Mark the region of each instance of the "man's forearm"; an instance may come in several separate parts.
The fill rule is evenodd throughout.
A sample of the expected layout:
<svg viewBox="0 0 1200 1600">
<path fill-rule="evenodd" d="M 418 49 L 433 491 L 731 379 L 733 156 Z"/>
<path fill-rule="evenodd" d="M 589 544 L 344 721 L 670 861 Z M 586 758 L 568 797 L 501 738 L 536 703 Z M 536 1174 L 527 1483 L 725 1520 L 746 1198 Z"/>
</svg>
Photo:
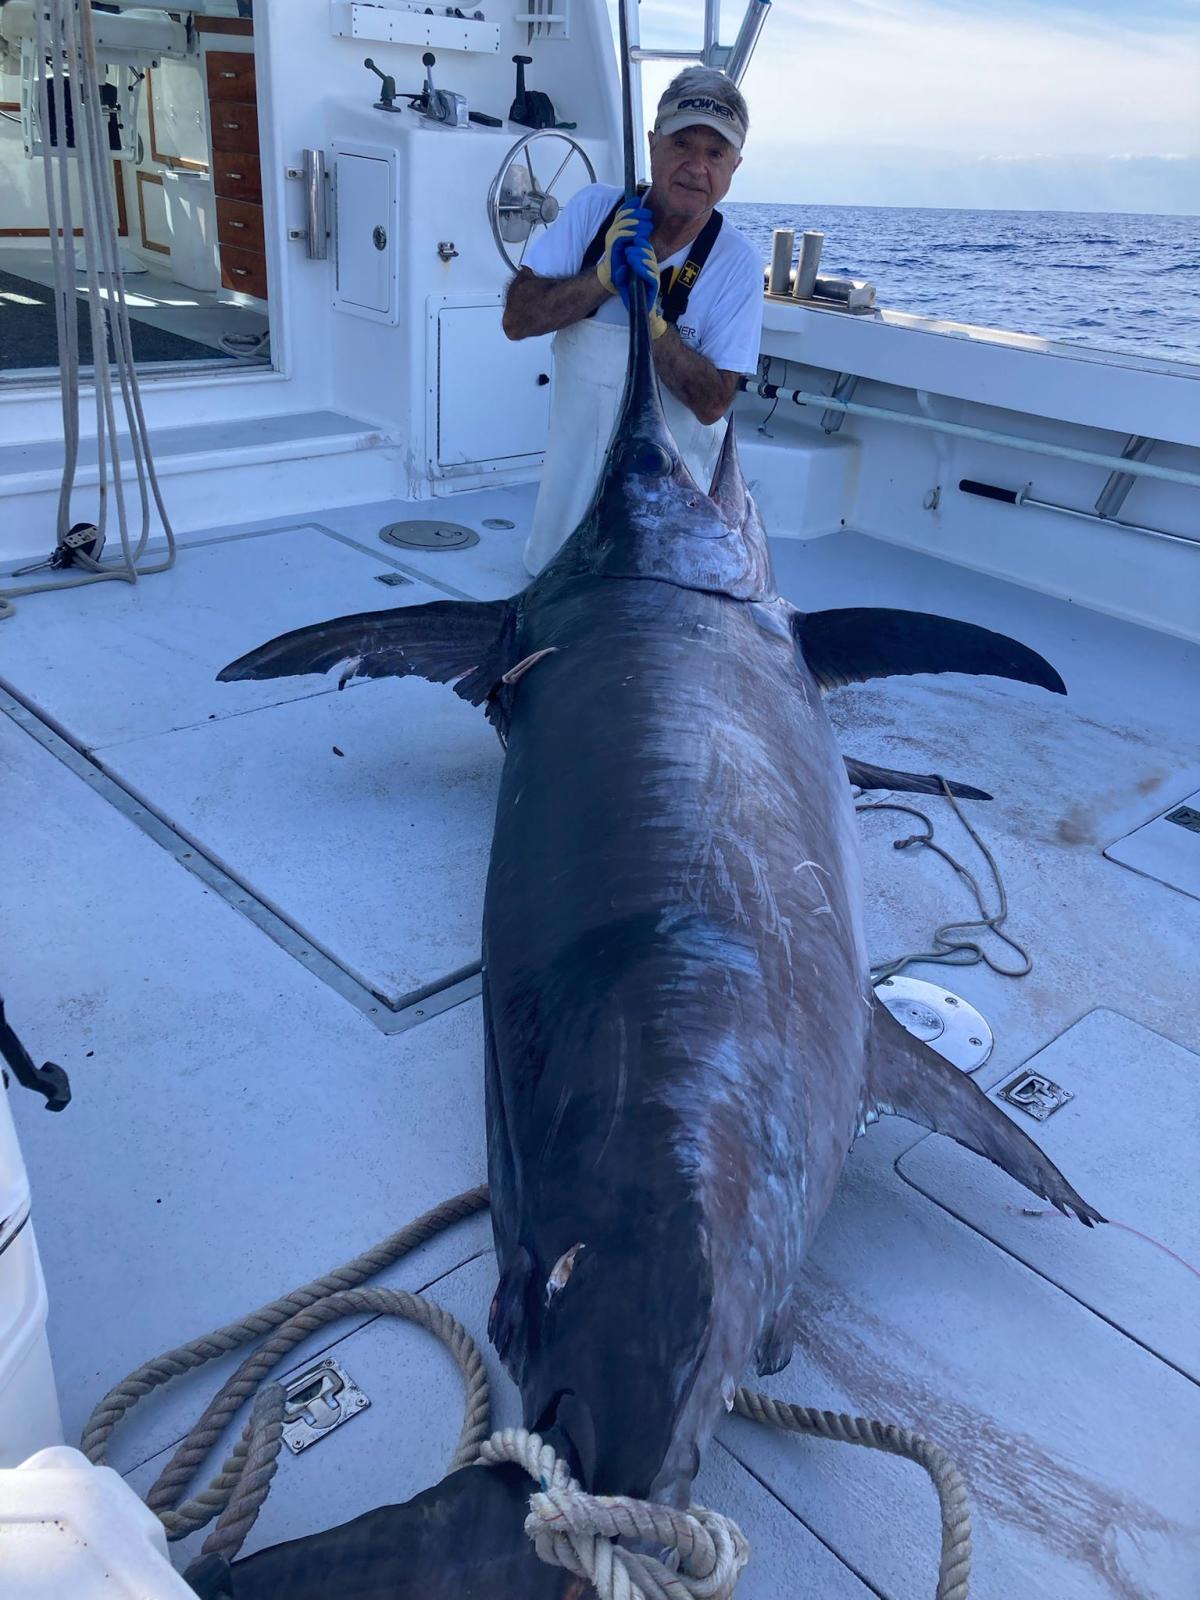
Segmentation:
<svg viewBox="0 0 1200 1600">
<path fill-rule="evenodd" d="M 656 369 L 661 382 L 706 425 L 714 424 L 725 413 L 736 391 L 737 377 L 715 367 L 710 361 L 684 344 L 674 326 L 669 326 L 652 345 Z"/>
<path fill-rule="evenodd" d="M 503 328 L 509 338 L 517 340 L 552 332 L 581 320 L 599 307 L 610 296 L 593 269 L 570 278 L 542 278 L 523 268 L 510 285 L 503 314 Z"/>
</svg>

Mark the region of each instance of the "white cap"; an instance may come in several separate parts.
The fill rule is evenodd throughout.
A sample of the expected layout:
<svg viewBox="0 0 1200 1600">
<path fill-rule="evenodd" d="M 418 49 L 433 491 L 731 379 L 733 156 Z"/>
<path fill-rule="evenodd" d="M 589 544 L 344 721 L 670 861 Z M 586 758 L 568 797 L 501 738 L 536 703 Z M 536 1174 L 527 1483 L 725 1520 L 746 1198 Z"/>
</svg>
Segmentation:
<svg viewBox="0 0 1200 1600">
<path fill-rule="evenodd" d="M 660 104 L 654 127 L 655 134 L 668 135 L 686 127 L 700 125 L 714 129 L 740 152 L 748 131 L 736 109 L 723 100 L 706 93 L 685 92 L 671 100 Z"/>
</svg>

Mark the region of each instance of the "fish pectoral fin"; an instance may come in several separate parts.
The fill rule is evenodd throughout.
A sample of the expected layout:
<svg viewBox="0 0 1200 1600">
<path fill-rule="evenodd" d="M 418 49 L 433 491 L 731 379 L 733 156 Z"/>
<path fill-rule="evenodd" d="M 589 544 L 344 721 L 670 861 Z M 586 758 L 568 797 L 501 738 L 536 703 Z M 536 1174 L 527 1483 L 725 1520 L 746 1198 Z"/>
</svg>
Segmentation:
<svg viewBox="0 0 1200 1600">
<path fill-rule="evenodd" d="M 530 1252 L 522 1245 L 517 1247 L 503 1271 L 492 1300 L 489 1314 L 488 1335 L 502 1361 L 515 1378 L 522 1370 L 525 1358 L 534 1262 Z"/>
<path fill-rule="evenodd" d="M 868 1109 L 876 1114 L 896 1114 L 949 1137 L 998 1165 L 1014 1179 L 1064 1213 L 1071 1210 L 1087 1226 L 1106 1220 L 1082 1198 L 1041 1150 L 973 1080 L 907 1031 L 881 1003 L 875 1002 L 868 1051 Z"/>
<path fill-rule="evenodd" d="M 851 608 L 796 614 L 792 621 L 794 638 L 808 668 L 822 689 L 886 676 L 949 672 L 1003 677 L 1039 686 L 1057 694 L 1067 692 L 1059 674 L 1039 654 L 1013 639 L 969 623 L 916 612 L 875 608 Z"/>
<path fill-rule="evenodd" d="M 844 760 L 850 784 L 865 790 L 886 790 L 937 795 L 944 795 L 943 782 L 955 798 L 988 801 L 993 798 L 989 793 L 953 780 L 945 780 L 938 774 L 921 775 L 881 767 L 845 755 Z"/>
<path fill-rule="evenodd" d="M 514 661 L 515 610 L 509 600 L 489 602 L 441 600 L 418 605 L 352 615 L 302 627 L 260 645 L 220 670 L 219 682 L 323 673 L 342 666 L 342 685 L 356 677 L 419 676 L 434 682 L 453 683 L 456 694 L 475 705 L 482 704 Z"/>
</svg>

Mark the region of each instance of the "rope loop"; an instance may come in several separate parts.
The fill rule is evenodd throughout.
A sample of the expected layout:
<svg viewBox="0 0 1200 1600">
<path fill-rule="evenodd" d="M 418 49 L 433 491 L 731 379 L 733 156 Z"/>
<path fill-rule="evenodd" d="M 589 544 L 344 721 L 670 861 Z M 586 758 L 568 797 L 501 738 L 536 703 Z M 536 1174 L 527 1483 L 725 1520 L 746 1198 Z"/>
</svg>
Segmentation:
<svg viewBox="0 0 1200 1600">
<path fill-rule="evenodd" d="M 516 1463 L 541 1486 L 530 1498 L 525 1530 L 541 1560 L 587 1580 L 605 1600 L 730 1600 L 750 1553 L 748 1543 L 734 1521 L 696 1505 L 685 1510 L 623 1496 L 594 1496 L 583 1492 L 565 1465 L 537 1434 L 509 1429 L 493 1435 L 480 1450 L 481 1464 Z M 664 1553 L 656 1556 L 616 1543 L 622 1539 Z"/>
<path fill-rule="evenodd" d="M 538 1558 L 589 1582 L 602 1600 L 730 1600 L 751 1553 L 746 1538 L 733 1520 L 694 1504 L 687 1511 L 629 1497 L 588 1495 L 572 1476 L 569 1467 L 538 1434 L 515 1428 L 489 1433 L 489 1391 L 483 1356 L 466 1330 L 442 1307 L 408 1292 L 357 1287 L 370 1277 L 453 1224 L 487 1207 L 488 1190 L 483 1185 L 443 1203 L 343 1267 L 211 1333 L 145 1363 L 106 1396 L 87 1423 L 81 1446 L 93 1463 L 102 1464 L 110 1435 L 133 1405 L 164 1383 L 263 1336 L 267 1336 L 222 1388 L 177 1450 L 146 1498 L 172 1540 L 182 1539 L 217 1518 L 203 1553 L 234 1560 L 260 1511 L 276 1469 L 285 1419 L 286 1392 L 281 1384 L 264 1380 L 288 1352 L 317 1328 L 347 1314 L 369 1312 L 406 1318 L 434 1333 L 451 1350 L 467 1389 L 466 1412 L 457 1450 L 447 1470 L 514 1462 L 534 1481 L 524 1528 Z M 887 1451 L 919 1463 L 934 1481 L 942 1511 L 942 1553 L 936 1600 L 967 1600 L 971 1558 L 970 1516 L 963 1478 L 941 1447 L 892 1424 L 796 1406 L 744 1388 L 735 1393 L 734 1408 L 741 1416 L 773 1427 Z M 219 1473 L 207 1487 L 180 1505 L 185 1491 L 234 1413 L 253 1399 L 252 1414 Z"/>
</svg>

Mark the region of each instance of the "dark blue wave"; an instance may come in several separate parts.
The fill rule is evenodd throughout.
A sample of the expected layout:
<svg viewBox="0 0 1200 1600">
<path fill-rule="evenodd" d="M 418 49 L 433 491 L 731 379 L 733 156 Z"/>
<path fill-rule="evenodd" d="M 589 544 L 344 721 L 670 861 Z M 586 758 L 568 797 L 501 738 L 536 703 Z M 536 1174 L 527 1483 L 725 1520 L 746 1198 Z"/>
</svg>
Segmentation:
<svg viewBox="0 0 1200 1600">
<path fill-rule="evenodd" d="M 1198 220 L 1187 217 L 821 206 L 778 202 L 770 205 L 727 204 L 723 208 L 767 259 L 774 226 L 820 229 L 825 235 L 823 271 L 872 279 L 882 306 L 1103 348 L 1200 361 L 1200 263 L 1197 259 Z"/>
</svg>

